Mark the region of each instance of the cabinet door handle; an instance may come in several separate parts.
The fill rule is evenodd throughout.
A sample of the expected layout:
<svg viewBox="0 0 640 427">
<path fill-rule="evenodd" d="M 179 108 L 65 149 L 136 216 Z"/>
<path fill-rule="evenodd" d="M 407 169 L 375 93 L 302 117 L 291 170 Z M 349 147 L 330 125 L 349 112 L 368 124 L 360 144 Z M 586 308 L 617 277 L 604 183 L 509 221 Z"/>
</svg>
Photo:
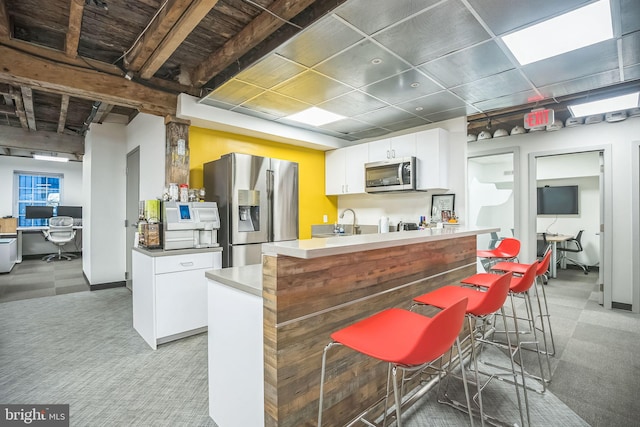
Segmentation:
<svg viewBox="0 0 640 427">
<path fill-rule="evenodd" d="M 189 267 L 194 265 L 194 263 L 192 262 L 181 262 L 180 265 L 184 267 Z"/>
<path fill-rule="evenodd" d="M 386 155 L 387 153 L 387 159 L 388 159 L 392 158 L 390 156 L 390 150 L 387 150 Z"/>
<path fill-rule="evenodd" d="M 346 184 L 345 187 L 345 193 L 348 193 L 349 189 L 348 191 L 348 184 Z"/>
<path fill-rule="evenodd" d="M 392 154 L 392 158 L 395 158 L 396 157 L 395 150 L 391 150 Z"/>
</svg>

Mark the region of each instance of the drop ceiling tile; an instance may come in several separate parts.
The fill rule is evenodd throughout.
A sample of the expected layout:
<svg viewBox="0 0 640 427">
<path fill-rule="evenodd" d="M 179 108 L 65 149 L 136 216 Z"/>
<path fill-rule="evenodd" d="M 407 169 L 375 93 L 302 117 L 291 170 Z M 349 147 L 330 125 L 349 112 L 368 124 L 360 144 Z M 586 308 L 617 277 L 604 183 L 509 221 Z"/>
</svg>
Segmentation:
<svg viewBox="0 0 640 427">
<path fill-rule="evenodd" d="M 306 68 L 300 65 L 275 54 L 268 56 L 256 64 L 246 69 L 237 75 L 235 79 L 245 82 L 250 83 L 263 88 L 268 89 L 285 80 L 289 79 L 298 74 L 302 73 Z"/>
<path fill-rule="evenodd" d="M 391 133 L 391 131 L 387 129 L 374 128 L 370 129 L 364 131 L 352 133 L 348 135 L 356 139 L 357 140 L 371 138 L 380 137 Z"/>
<path fill-rule="evenodd" d="M 624 73 L 625 81 L 629 81 L 636 80 L 640 79 L 640 65 L 637 64 L 632 66 L 624 68 Z"/>
<path fill-rule="evenodd" d="M 321 126 L 321 128 L 331 130 L 342 133 L 351 133 L 358 132 L 373 128 L 371 124 L 352 119 L 345 119 L 338 121 L 334 122 Z"/>
<path fill-rule="evenodd" d="M 638 5 L 638 0 L 620 0 L 620 6 L 621 32 L 623 35 L 640 30 L 640 8 Z"/>
<path fill-rule="evenodd" d="M 414 69 L 402 73 L 365 87 L 362 90 L 390 104 L 395 104 L 417 98 L 440 91 L 442 88 L 430 79 Z"/>
<path fill-rule="evenodd" d="M 471 103 L 475 103 L 531 89 L 531 86 L 518 70 L 510 70 L 494 75 L 460 86 L 450 89 L 454 93 Z"/>
<path fill-rule="evenodd" d="M 381 32 L 375 36 L 376 40 L 414 65 L 418 65 L 441 56 L 481 42 L 489 38 L 488 34 L 473 16 L 458 0 L 444 2 L 431 9 L 404 22 Z"/>
<path fill-rule="evenodd" d="M 259 118 L 267 120 L 273 121 L 279 118 L 279 115 L 275 115 L 265 112 L 239 106 L 233 109 L 232 111 Z"/>
<path fill-rule="evenodd" d="M 402 110 L 389 106 L 356 116 L 355 117 L 356 119 L 382 127 L 385 127 L 385 125 L 414 118 L 414 115 Z"/>
<path fill-rule="evenodd" d="M 463 107 L 459 107 L 461 108 L 457 108 L 432 114 L 425 116 L 425 120 L 426 119 L 432 122 L 437 122 L 467 116 L 467 108 Z"/>
<path fill-rule="evenodd" d="M 526 104 L 530 102 L 529 100 L 538 94 L 533 90 L 526 90 L 524 91 L 490 99 L 479 102 L 473 104 L 473 106 L 484 112 L 488 112 L 497 109 Z"/>
<path fill-rule="evenodd" d="M 265 92 L 262 94 L 246 102 L 243 107 L 247 108 L 278 117 L 282 117 L 302 111 L 310 107 L 310 105 L 304 103 L 273 92 Z"/>
<path fill-rule="evenodd" d="M 387 105 L 366 94 L 358 91 L 354 91 L 341 96 L 318 105 L 319 108 L 322 108 L 335 113 L 350 117 L 381 108 Z"/>
<path fill-rule="evenodd" d="M 431 123 L 430 121 L 419 117 L 413 117 L 413 118 L 390 124 L 384 126 L 384 128 L 393 131 L 399 131 L 425 125 Z"/>
<path fill-rule="evenodd" d="M 341 95 L 351 91 L 351 88 L 313 71 L 307 71 L 272 89 L 278 93 L 283 94 L 314 105 Z"/>
<path fill-rule="evenodd" d="M 318 65 L 314 69 L 324 74 L 358 88 L 399 73 L 410 68 L 410 65 L 399 59 L 388 51 L 369 40 L 366 40 L 359 43 L 325 62 Z M 381 62 L 376 64 L 371 61 L 380 60 Z"/>
<path fill-rule="evenodd" d="M 514 68 L 514 64 L 510 61 L 500 48 L 495 42 L 490 40 L 484 43 L 457 52 L 424 64 L 419 68 L 434 78 L 448 88 L 461 85 L 473 81 Z"/>
<path fill-rule="evenodd" d="M 538 89 L 545 98 L 561 97 L 566 95 L 589 91 L 598 88 L 615 84 L 620 81 L 620 72 L 616 69 L 575 79 L 569 80 L 559 83 L 542 87 Z"/>
<path fill-rule="evenodd" d="M 465 103 L 448 91 L 441 91 L 441 92 L 396 105 L 396 106 L 421 117 L 455 108 L 465 107 Z"/>
<path fill-rule="evenodd" d="M 346 48 L 362 39 L 363 36 L 343 23 L 330 16 L 325 19 L 321 19 L 285 44 L 281 47 L 277 49 L 277 53 L 298 63 L 308 67 L 312 67 L 322 61 Z"/>
<path fill-rule="evenodd" d="M 364 32 L 370 35 L 426 8 L 431 6 L 440 0 L 393 0 L 393 7 L 389 7 L 389 0 L 350 0 L 336 10 L 336 14 Z"/>
<path fill-rule="evenodd" d="M 529 26 L 530 23 L 534 23 L 564 13 L 592 2 L 594 0 L 538 0 L 534 1 L 528 0 L 508 0 L 508 6 L 504 0 L 468 0 L 468 2 L 481 18 L 489 27 L 494 34 L 500 35 L 518 28 Z"/>
<path fill-rule="evenodd" d="M 523 66 L 522 69 L 527 77 L 531 80 L 536 87 L 540 87 L 610 70 L 618 68 L 618 60 L 616 40 L 608 40 L 596 44 L 560 55 Z"/>
<path fill-rule="evenodd" d="M 223 109 L 228 110 L 232 109 L 235 106 L 233 105 L 222 102 L 217 101 L 217 100 L 206 97 L 201 100 L 200 103 L 211 106 Z"/>
<path fill-rule="evenodd" d="M 206 99 L 221 102 L 228 104 L 237 105 L 241 104 L 249 99 L 258 95 L 264 91 L 261 88 L 232 79 L 216 89 L 207 96 Z"/>
<path fill-rule="evenodd" d="M 633 33 L 622 37 L 622 57 L 624 66 L 628 66 L 640 63 L 640 31 Z"/>
</svg>

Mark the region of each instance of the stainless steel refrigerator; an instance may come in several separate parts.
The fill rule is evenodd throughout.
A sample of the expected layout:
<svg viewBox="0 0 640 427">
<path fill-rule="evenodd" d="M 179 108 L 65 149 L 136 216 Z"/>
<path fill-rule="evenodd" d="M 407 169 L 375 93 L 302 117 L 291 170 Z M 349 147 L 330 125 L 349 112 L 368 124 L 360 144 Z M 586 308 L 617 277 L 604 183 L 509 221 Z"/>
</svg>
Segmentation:
<svg viewBox="0 0 640 427">
<path fill-rule="evenodd" d="M 221 221 L 219 233 L 219 242 L 223 250 L 223 268 L 261 263 L 261 244 L 267 242 L 293 240 L 298 239 L 298 163 L 283 160 L 236 153 L 230 153 L 217 160 L 204 164 L 204 186 L 206 190 L 206 200 L 217 202 Z"/>
</svg>

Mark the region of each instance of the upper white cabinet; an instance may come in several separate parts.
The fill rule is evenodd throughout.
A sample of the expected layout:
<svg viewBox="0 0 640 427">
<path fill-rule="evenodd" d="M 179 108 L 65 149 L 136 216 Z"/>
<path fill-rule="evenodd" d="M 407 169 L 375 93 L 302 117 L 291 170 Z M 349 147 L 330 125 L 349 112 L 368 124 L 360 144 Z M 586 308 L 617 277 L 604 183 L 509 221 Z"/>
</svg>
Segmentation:
<svg viewBox="0 0 640 427">
<path fill-rule="evenodd" d="M 368 144 L 361 144 L 325 152 L 325 195 L 332 195 L 356 194 L 365 192 L 364 165 L 367 161 L 368 157 Z"/>
<path fill-rule="evenodd" d="M 443 129 L 438 128 L 420 132 L 416 134 L 416 170 L 417 176 L 416 189 L 421 190 L 448 189 L 449 155 L 448 132 Z"/>
<path fill-rule="evenodd" d="M 416 156 L 416 133 L 405 135 L 374 141 L 368 143 L 369 149 L 369 162 L 381 161 L 405 157 Z"/>
</svg>

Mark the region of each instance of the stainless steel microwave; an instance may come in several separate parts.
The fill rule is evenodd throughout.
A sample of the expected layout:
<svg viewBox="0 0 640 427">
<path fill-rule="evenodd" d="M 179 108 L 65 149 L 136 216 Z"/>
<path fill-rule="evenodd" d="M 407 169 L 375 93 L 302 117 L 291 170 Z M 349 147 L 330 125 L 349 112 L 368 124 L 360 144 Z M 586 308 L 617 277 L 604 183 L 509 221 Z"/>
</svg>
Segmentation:
<svg viewBox="0 0 640 427">
<path fill-rule="evenodd" d="M 416 161 L 415 157 L 406 157 L 384 161 L 365 163 L 365 191 L 369 193 L 395 191 L 407 191 L 416 189 Z"/>
</svg>

